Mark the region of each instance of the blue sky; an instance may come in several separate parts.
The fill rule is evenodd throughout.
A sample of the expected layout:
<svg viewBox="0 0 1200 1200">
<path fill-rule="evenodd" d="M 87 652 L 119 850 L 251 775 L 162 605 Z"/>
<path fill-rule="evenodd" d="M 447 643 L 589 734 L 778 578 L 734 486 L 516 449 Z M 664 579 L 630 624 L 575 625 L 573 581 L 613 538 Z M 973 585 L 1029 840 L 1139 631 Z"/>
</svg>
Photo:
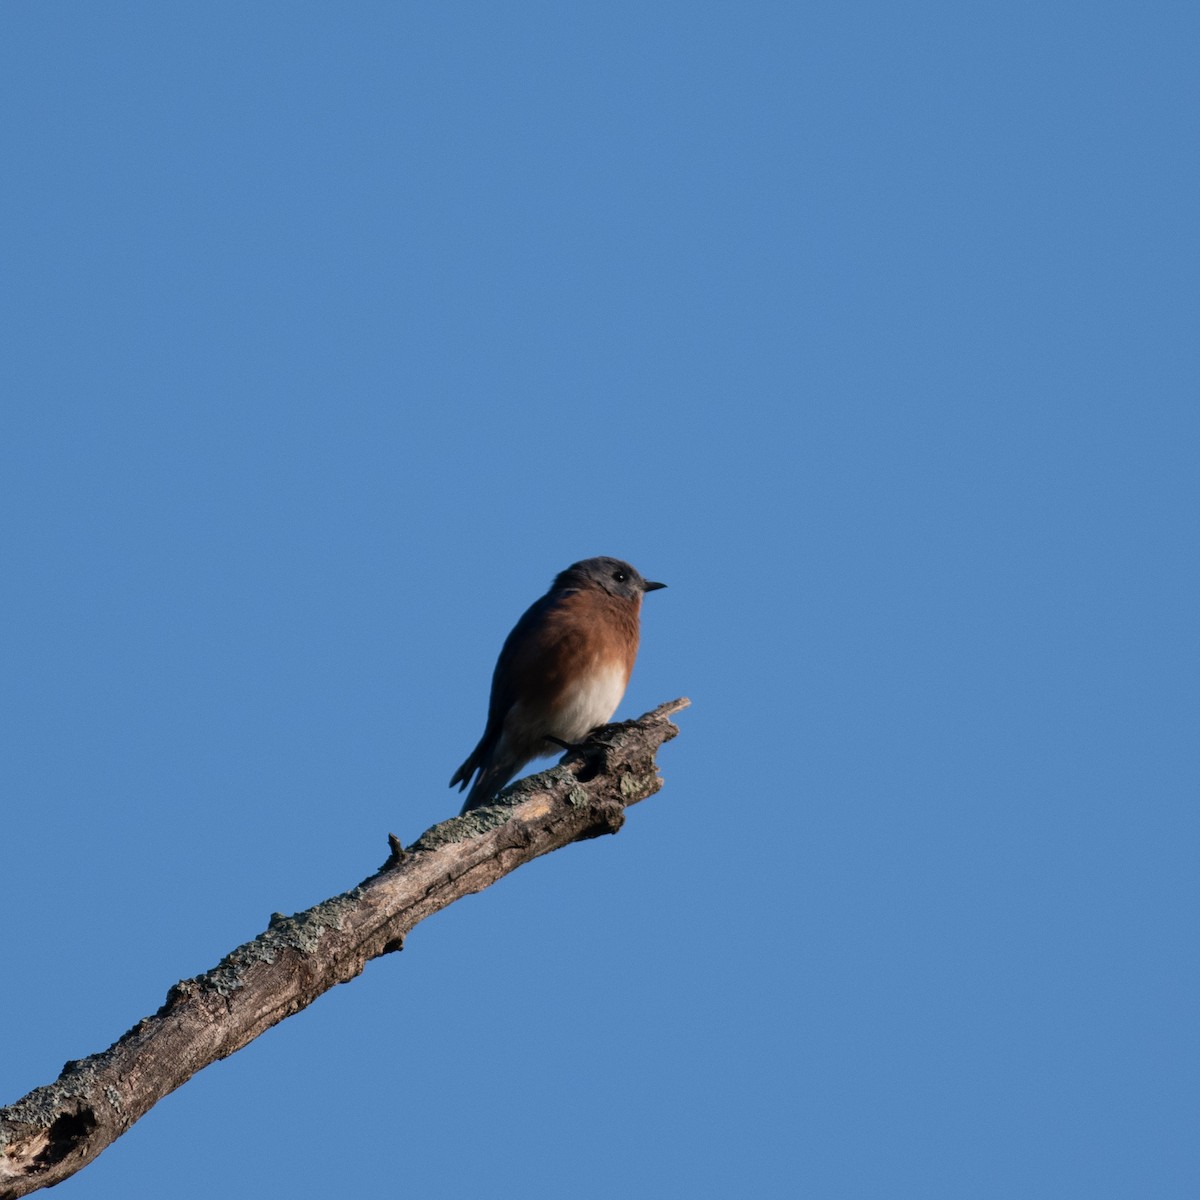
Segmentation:
<svg viewBox="0 0 1200 1200">
<path fill-rule="evenodd" d="M 612 553 L 671 586 L 646 600 L 642 653 L 620 716 L 687 694 L 681 737 L 660 755 L 666 790 L 633 811 L 621 836 L 567 848 L 430 920 L 395 954 L 172 1095 L 59 1193 L 65 1198 L 402 1194 L 436 1197 L 1194 1197 L 1200 1184 L 1196 1015 L 1198 328 L 1197 14 L 1194 5 L 623 4 L 6 5 L 0 15 L 3 257 L 0 464 L 5 947 L 0 1102 L 54 1078 L 64 1061 L 98 1050 L 268 921 L 348 887 L 459 803 L 445 783 L 480 734 L 494 654 L 517 616 L 571 560 Z"/>
</svg>

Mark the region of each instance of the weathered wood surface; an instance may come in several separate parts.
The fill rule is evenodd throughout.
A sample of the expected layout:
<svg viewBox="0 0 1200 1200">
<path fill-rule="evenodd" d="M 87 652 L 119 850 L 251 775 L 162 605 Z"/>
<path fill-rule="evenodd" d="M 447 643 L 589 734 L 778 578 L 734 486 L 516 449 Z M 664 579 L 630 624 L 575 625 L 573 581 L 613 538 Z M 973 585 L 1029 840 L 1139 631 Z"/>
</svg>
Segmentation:
<svg viewBox="0 0 1200 1200">
<path fill-rule="evenodd" d="M 9 1200 L 61 1181 L 90 1162 L 157 1102 L 210 1063 L 229 1056 L 276 1023 L 306 1007 L 327 990 L 358 975 L 368 961 L 402 947 L 404 937 L 417 923 L 461 897 L 480 891 L 524 863 L 573 842 L 620 830 L 626 808 L 661 789 L 654 754 L 679 731 L 668 718 L 689 703 L 683 699 L 667 703 L 638 719 L 605 727 L 585 753 L 570 753 L 561 766 L 514 784 L 496 804 L 437 824 L 406 850 L 389 834 L 392 853 L 380 869 L 357 886 L 292 917 L 275 914 L 265 932 L 229 953 L 212 971 L 172 986 L 161 1009 L 140 1021 L 106 1051 L 66 1064 L 59 1078 L 0 1111 L 0 1200 Z"/>
</svg>

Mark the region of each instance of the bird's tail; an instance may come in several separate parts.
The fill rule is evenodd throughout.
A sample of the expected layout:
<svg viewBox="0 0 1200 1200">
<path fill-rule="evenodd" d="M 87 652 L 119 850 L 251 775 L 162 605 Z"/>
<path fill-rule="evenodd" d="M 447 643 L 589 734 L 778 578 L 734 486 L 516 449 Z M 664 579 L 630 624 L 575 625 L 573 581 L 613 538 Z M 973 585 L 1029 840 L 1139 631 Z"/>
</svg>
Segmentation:
<svg viewBox="0 0 1200 1200">
<path fill-rule="evenodd" d="M 460 814 L 487 805 L 510 778 L 512 773 L 511 769 L 502 764 L 493 763 L 481 769 L 468 794 Z"/>
<path fill-rule="evenodd" d="M 506 749 L 503 737 L 500 745 L 492 745 L 486 736 L 460 767 L 450 781 L 450 786 L 459 785 L 460 790 L 466 789 L 476 771 L 478 775 L 471 786 L 461 813 L 486 805 L 512 776 L 521 764 Z"/>
<path fill-rule="evenodd" d="M 460 791 L 466 788 L 472 776 L 479 767 L 484 755 L 485 744 L 487 740 L 485 736 L 454 774 L 448 786 L 453 787 L 458 785 Z"/>
</svg>

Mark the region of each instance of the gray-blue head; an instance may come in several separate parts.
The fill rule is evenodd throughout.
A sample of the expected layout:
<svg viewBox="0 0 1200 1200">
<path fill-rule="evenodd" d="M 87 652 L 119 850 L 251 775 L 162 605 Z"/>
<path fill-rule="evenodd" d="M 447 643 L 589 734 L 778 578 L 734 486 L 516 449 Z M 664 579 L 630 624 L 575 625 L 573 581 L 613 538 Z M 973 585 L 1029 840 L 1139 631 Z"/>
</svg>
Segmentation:
<svg viewBox="0 0 1200 1200">
<path fill-rule="evenodd" d="M 583 560 L 572 565 L 560 573 L 555 579 L 552 591 L 592 587 L 599 588 L 613 596 L 632 601 L 639 600 L 643 593 L 667 587 L 664 583 L 648 581 L 630 564 L 615 558 L 603 556 Z"/>
</svg>

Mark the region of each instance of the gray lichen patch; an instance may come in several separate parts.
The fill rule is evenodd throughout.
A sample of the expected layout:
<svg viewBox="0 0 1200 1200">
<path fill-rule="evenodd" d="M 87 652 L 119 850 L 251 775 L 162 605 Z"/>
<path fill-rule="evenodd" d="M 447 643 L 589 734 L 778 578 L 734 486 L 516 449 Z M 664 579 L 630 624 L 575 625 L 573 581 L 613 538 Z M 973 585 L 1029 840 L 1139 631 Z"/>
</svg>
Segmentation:
<svg viewBox="0 0 1200 1200">
<path fill-rule="evenodd" d="M 0 1110 L 0 1148 L 10 1141 L 5 1124 L 46 1129 L 65 1111 L 75 1108 L 68 1102 L 89 1097 L 93 1088 L 98 1068 L 107 1064 L 112 1052 L 112 1047 L 106 1051 L 84 1060 L 77 1060 L 66 1064 L 62 1074 L 54 1083 L 37 1088 L 15 1103 Z"/>
<path fill-rule="evenodd" d="M 521 780 L 502 791 L 490 805 L 479 807 L 435 825 L 423 833 L 408 849 L 409 853 L 432 850 L 445 845 L 469 840 L 504 825 L 510 818 L 514 807 L 528 800 L 535 794 L 551 792 L 572 775 L 566 768 L 556 767 Z"/>
<path fill-rule="evenodd" d="M 268 929 L 251 941 L 238 947 L 223 958 L 217 966 L 193 982 L 224 997 L 244 986 L 244 975 L 249 968 L 260 962 L 273 963 L 283 949 L 291 949 L 307 955 L 313 952 L 324 935 L 330 930 L 342 930 L 345 917 L 356 905 L 362 893 L 361 887 L 356 887 L 303 912 L 286 917 L 278 913 L 273 914 Z"/>
<path fill-rule="evenodd" d="M 628 797 L 641 796 L 645 795 L 648 789 L 648 782 L 647 777 L 630 773 L 623 773 L 620 780 L 620 791 L 623 796 Z"/>
<path fill-rule="evenodd" d="M 259 939 L 268 939 L 275 945 L 285 945 L 309 954 L 324 934 L 331 929 L 342 930 L 346 916 L 355 910 L 362 895 L 362 887 L 356 887 L 292 917 L 275 917 L 270 927 Z"/>
<path fill-rule="evenodd" d="M 432 850 L 449 844 L 466 841 L 503 825 L 511 818 L 513 804 L 506 795 L 491 805 L 474 809 L 433 826 L 420 836 L 409 848 L 409 854 Z"/>
</svg>

